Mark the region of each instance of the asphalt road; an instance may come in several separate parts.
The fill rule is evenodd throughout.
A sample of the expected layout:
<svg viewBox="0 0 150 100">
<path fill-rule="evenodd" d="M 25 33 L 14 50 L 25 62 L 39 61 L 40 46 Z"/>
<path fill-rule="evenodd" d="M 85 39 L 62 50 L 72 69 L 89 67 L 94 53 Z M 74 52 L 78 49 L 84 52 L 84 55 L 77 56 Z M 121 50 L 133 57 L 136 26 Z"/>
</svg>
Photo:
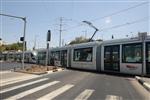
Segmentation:
<svg viewBox="0 0 150 100">
<path fill-rule="evenodd" d="M 104 100 L 150 100 L 150 96 L 148 91 L 143 88 L 134 78 L 125 76 L 121 76 L 96 73 L 86 72 L 75 70 L 66 70 L 62 71 L 51 74 L 44 75 L 39 77 L 8 85 L 4 86 L 1 87 L 0 98 L 1 100 L 4 99 L 8 99 L 12 100 L 16 99 L 23 100 L 31 100 L 35 99 L 42 100 L 48 100 L 52 99 L 57 100 Z"/>
</svg>

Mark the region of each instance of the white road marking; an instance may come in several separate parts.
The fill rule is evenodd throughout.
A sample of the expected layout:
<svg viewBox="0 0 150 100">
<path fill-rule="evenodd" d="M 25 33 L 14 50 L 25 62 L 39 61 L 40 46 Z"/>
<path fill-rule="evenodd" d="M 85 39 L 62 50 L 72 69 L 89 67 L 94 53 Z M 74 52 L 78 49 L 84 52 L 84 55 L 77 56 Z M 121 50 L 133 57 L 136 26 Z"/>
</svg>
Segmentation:
<svg viewBox="0 0 150 100">
<path fill-rule="evenodd" d="M 0 71 L 0 75 L 1 74 L 11 73 L 11 71 Z"/>
<path fill-rule="evenodd" d="M 50 100 L 54 98 L 68 90 L 74 86 L 75 85 L 69 84 L 66 85 L 54 91 L 49 93 L 50 94 L 44 95 L 44 96 L 37 99 L 38 100 Z"/>
<path fill-rule="evenodd" d="M 30 85 L 40 82 L 47 80 L 48 80 L 48 78 L 44 78 L 42 79 L 41 79 L 34 81 L 24 84 L 21 85 L 8 88 L 5 89 L 0 91 L 0 93 L 2 93 L 6 92 L 20 88 Z"/>
<path fill-rule="evenodd" d="M 91 96 L 94 91 L 95 90 L 89 89 L 87 89 L 85 90 L 76 97 L 75 100 L 86 100 Z"/>
<path fill-rule="evenodd" d="M 24 77 L 11 78 L 13 79 L 5 80 L 1 80 L 0 82 L 0 86 L 3 86 L 16 83 L 19 82 L 28 80 L 39 77 L 40 76 L 22 76 Z"/>
<path fill-rule="evenodd" d="M 123 100 L 122 97 L 114 95 L 107 95 L 105 100 Z"/>
<path fill-rule="evenodd" d="M 148 88 L 150 88 L 150 84 L 149 84 L 146 82 L 144 82 L 143 85 Z"/>
<path fill-rule="evenodd" d="M 48 83 L 41 86 L 36 87 L 32 89 L 25 91 L 13 96 L 6 99 L 7 100 L 14 100 L 22 98 L 25 96 L 29 95 L 30 94 L 38 91 L 44 89 L 57 83 L 59 83 L 59 81 L 54 81 L 49 83 Z"/>
</svg>

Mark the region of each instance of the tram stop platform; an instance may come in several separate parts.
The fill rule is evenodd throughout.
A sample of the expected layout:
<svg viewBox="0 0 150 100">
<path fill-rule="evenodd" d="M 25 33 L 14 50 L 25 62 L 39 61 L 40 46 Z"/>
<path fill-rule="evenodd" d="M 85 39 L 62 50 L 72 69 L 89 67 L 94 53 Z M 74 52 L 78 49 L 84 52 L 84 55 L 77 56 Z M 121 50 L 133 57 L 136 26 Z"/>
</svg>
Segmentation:
<svg viewBox="0 0 150 100">
<path fill-rule="evenodd" d="M 146 77 L 141 77 L 137 76 L 135 77 L 138 82 L 142 85 L 144 86 L 142 87 L 145 87 L 150 93 L 150 78 Z"/>
</svg>

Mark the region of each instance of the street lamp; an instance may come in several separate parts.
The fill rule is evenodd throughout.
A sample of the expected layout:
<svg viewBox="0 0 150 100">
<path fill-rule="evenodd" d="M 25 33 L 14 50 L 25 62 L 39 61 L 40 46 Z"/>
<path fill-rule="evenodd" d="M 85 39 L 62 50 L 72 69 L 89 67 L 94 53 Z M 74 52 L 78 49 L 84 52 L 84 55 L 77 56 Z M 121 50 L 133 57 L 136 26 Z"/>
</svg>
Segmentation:
<svg viewBox="0 0 150 100">
<path fill-rule="evenodd" d="M 26 28 L 26 17 L 15 16 L 11 15 L 4 14 L 0 14 L 2 16 L 10 17 L 14 18 L 21 19 L 24 21 L 24 26 L 23 39 L 23 50 L 22 54 L 23 52 L 22 61 L 22 67 L 24 70 L 24 56 L 25 46 L 25 42 Z"/>
<path fill-rule="evenodd" d="M 82 22 L 87 24 L 91 27 L 95 29 L 95 31 L 92 36 L 89 40 L 90 42 L 92 40 L 97 31 L 99 31 L 99 29 L 94 26 L 91 22 L 87 21 L 82 21 Z"/>
</svg>

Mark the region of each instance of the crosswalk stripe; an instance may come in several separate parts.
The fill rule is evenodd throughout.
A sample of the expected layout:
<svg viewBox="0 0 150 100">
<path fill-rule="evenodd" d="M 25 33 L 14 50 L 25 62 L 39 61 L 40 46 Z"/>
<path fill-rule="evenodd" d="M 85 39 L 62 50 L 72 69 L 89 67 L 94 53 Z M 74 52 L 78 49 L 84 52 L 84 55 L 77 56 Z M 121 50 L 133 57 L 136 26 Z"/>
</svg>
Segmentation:
<svg viewBox="0 0 150 100">
<path fill-rule="evenodd" d="M 5 89 L 0 91 L 0 93 L 2 93 L 6 92 L 20 88 L 30 85 L 40 82 L 47 80 L 49 79 L 47 78 L 43 78 L 45 79 L 41 79 L 34 81 L 24 84 L 21 85 L 8 88 Z"/>
<path fill-rule="evenodd" d="M 105 99 L 106 100 L 123 100 L 122 97 L 114 95 L 107 95 Z"/>
<path fill-rule="evenodd" d="M 95 90 L 89 89 L 87 89 L 85 90 L 76 97 L 75 100 L 86 100 L 91 96 L 94 91 Z"/>
<path fill-rule="evenodd" d="M 19 82 L 20 82 L 32 79 L 40 77 L 38 76 L 22 76 L 24 77 L 20 77 L 7 80 L 1 80 L 0 85 L 0 86 L 4 86 L 12 84 Z"/>
<path fill-rule="evenodd" d="M 30 94 L 38 91 L 46 88 L 60 82 L 61 81 L 55 81 L 48 83 L 38 87 L 33 88 L 29 90 L 25 91 L 13 96 L 6 99 L 7 100 L 14 100 L 22 98 Z"/>
<path fill-rule="evenodd" d="M 4 74 L 9 73 L 12 71 L 0 71 L 0 74 Z"/>
<path fill-rule="evenodd" d="M 66 91 L 73 87 L 75 85 L 69 84 L 68 84 L 64 86 L 52 92 L 51 92 L 48 94 L 44 96 L 37 99 L 38 100 L 50 100 L 56 97 Z"/>
</svg>

